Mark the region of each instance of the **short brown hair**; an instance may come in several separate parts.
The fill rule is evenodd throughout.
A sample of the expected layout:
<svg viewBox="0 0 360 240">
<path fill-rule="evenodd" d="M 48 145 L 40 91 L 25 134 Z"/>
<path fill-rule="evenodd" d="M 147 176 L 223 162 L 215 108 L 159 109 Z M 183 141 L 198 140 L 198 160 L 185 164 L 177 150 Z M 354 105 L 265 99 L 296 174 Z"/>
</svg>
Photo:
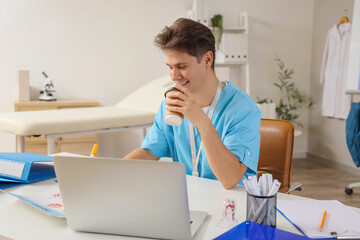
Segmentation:
<svg viewBox="0 0 360 240">
<path fill-rule="evenodd" d="M 173 23 L 170 27 L 166 26 L 156 37 L 154 41 L 155 45 L 164 51 L 168 49 L 175 49 L 186 53 L 197 58 L 199 63 L 201 59 L 206 52 L 211 51 L 213 54 L 214 59 L 213 60 L 212 67 L 214 70 L 215 54 L 215 39 L 210 29 L 202 24 L 192 20 L 184 18 L 180 18 Z"/>
</svg>

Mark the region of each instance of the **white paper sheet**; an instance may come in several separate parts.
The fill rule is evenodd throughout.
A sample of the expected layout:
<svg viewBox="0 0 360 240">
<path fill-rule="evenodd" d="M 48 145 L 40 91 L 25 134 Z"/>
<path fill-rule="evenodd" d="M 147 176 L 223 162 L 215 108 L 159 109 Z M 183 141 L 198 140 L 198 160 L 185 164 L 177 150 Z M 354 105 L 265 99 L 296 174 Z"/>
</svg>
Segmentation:
<svg viewBox="0 0 360 240">
<path fill-rule="evenodd" d="M 336 232 L 340 236 L 355 235 L 360 237 L 360 213 L 359 213 L 347 206 L 335 200 L 297 200 L 293 201 L 289 200 L 278 200 L 277 207 L 287 218 L 304 232 L 308 237 L 315 238 L 321 238 L 332 237 L 331 232 Z M 320 231 L 320 226 L 325 209 L 327 211 L 323 231 Z"/>
<path fill-rule="evenodd" d="M 62 201 L 58 184 L 54 178 L 43 181 L 30 184 L 24 185 L 15 189 L 10 189 L 4 192 L 18 198 L 33 207 L 48 215 L 59 217 L 65 217 L 65 212 Z"/>
</svg>

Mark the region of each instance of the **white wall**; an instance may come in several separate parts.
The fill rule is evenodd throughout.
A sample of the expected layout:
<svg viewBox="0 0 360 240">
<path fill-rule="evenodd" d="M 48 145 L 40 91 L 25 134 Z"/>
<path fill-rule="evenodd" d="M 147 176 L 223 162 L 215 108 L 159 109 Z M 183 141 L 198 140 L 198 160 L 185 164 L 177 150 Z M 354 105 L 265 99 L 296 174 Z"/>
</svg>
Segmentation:
<svg viewBox="0 0 360 240">
<path fill-rule="evenodd" d="M 192 0 L 171 1 L 165 0 L 107 0 L 103 1 L 89 0 L 0 0 L 0 81 L 0 112 L 13 110 L 13 103 L 17 98 L 17 70 L 30 70 L 30 84 L 34 89 L 32 97 L 37 98 L 37 93 L 44 79 L 40 72 L 44 71 L 53 78 L 56 89 L 56 97 L 60 99 L 89 98 L 98 100 L 101 105 L 113 105 L 134 90 L 154 78 L 168 73 L 163 55 L 153 44 L 154 37 L 165 25 L 169 25 L 179 17 L 183 17 L 192 6 Z M 309 94 L 313 11 L 314 0 L 242 0 L 226 0 L 222 1 L 208 0 L 209 16 L 219 13 L 223 14 L 225 26 L 233 26 L 238 24 L 240 12 L 246 10 L 249 16 L 249 53 L 252 98 L 265 97 L 278 98 L 278 90 L 272 85 L 276 80 L 276 66 L 273 60 L 278 54 L 284 61 L 286 66 L 295 70 L 294 78 L 301 90 Z M 141 144 L 140 131 L 129 131 L 121 133 L 101 135 L 100 152 L 102 156 L 122 156 Z M 307 149 L 307 136 L 308 116 L 305 112 L 301 119 L 305 126 L 304 134 L 296 139 L 294 152 L 305 153 Z M 0 134 L 0 151 L 15 151 L 15 138 L 9 134 Z"/>
<path fill-rule="evenodd" d="M 0 112 L 13 110 L 13 102 L 17 99 L 16 90 L 17 74 L 18 70 L 30 70 L 30 83 L 37 93 L 42 85 L 44 78 L 40 72 L 44 71 L 53 78 L 55 87 L 57 91 L 55 95 L 58 99 L 92 98 L 98 100 L 101 105 L 114 105 L 131 92 L 152 79 L 167 73 L 162 52 L 153 46 L 153 38 L 165 25 L 169 25 L 176 19 L 185 15 L 187 11 L 192 5 L 192 1 L 140 0 L 123 1 L 111 0 L 102 1 L 90 0 L 57 0 L 53 1 L 41 0 L 0 0 L 0 77 L 1 81 Z M 124 155 L 129 147 L 136 148 L 130 144 L 138 146 L 141 139 L 137 131 L 101 136 L 100 154 L 116 156 Z M 10 135 L 1 135 L 0 151 L 15 151 L 14 139 L 9 140 Z"/>
<path fill-rule="evenodd" d="M 341 1 L 333 0 L 315 0 L 314 13 L 313 36 L 311 80 L 311 89 L 310 93 L 315 103 L 315 107 L 310 112 L 310 123 L 309 130 L 311 133 L 308 140 L 308 152 L 325 159 L 331 160 L 338 163 L 346 165 L 350 167 L 355 167 L 346 145 L 345 124 L 345 120 L 341 120 L 332 118 L 322 117 L 321 112 L 322 94 L 323 86 L 320 82 L 320 68 L 328 30 L 337 23 L 344 14 L 344 9 L 348 9 L 347 15 L 352 20 L 353 4 L 354 0 L 345 0 Z"/>
</svg>

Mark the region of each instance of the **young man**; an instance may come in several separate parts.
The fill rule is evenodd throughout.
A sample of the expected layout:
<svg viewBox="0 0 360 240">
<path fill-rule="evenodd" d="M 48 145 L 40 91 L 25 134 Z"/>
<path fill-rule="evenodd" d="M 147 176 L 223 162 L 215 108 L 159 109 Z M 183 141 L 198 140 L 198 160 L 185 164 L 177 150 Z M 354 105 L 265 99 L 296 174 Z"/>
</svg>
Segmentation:
<svg viewBox="0 0 360 240">
<path fill-rule="evenodd" d="M 203 25 L 189 19 L 180 18 L 172 26 L 166 27 L 155 39 L 155 44 L 165 52 L 167 65 L 170 71 L 170 76 L 179 91 L 172 91 L 168 93 L 168 100 L 163 101 L 156 115 L 154 122 L 141 147 L 128 154 L 125 158 L 157 160 L 161 157 L 170 157 L 175 161 L 183 162 L 188 174 L 213 179 L 218 179 L 226 190 L 236 186 L 245 176 L 256 174 L 258 162 L 260 139 L 260 122 L 261 114 L 254 101 L 245 93 L 229 82 L 219 82 L 214 70 L 215 54 L 215 39 L 210 29 Z M 170 111 L 183 113 L 184 117 L 182 124 L 174 127 L 166 124 L 164 120 L 165 107 Z"/>
</svg>

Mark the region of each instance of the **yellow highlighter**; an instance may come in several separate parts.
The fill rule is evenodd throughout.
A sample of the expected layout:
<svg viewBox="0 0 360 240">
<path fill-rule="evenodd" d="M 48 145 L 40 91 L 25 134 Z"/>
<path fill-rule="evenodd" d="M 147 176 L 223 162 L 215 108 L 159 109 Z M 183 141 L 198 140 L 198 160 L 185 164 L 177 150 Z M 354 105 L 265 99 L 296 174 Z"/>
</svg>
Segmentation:
<svg viewBox="0 0 360 240">
<path fill-rule="evenodd" d="M 95 157 L 96 152 L 98 147 L 98 144 L 94 144 L 92 151 L 90 155 L 90 157 Z"/>
</svg>

